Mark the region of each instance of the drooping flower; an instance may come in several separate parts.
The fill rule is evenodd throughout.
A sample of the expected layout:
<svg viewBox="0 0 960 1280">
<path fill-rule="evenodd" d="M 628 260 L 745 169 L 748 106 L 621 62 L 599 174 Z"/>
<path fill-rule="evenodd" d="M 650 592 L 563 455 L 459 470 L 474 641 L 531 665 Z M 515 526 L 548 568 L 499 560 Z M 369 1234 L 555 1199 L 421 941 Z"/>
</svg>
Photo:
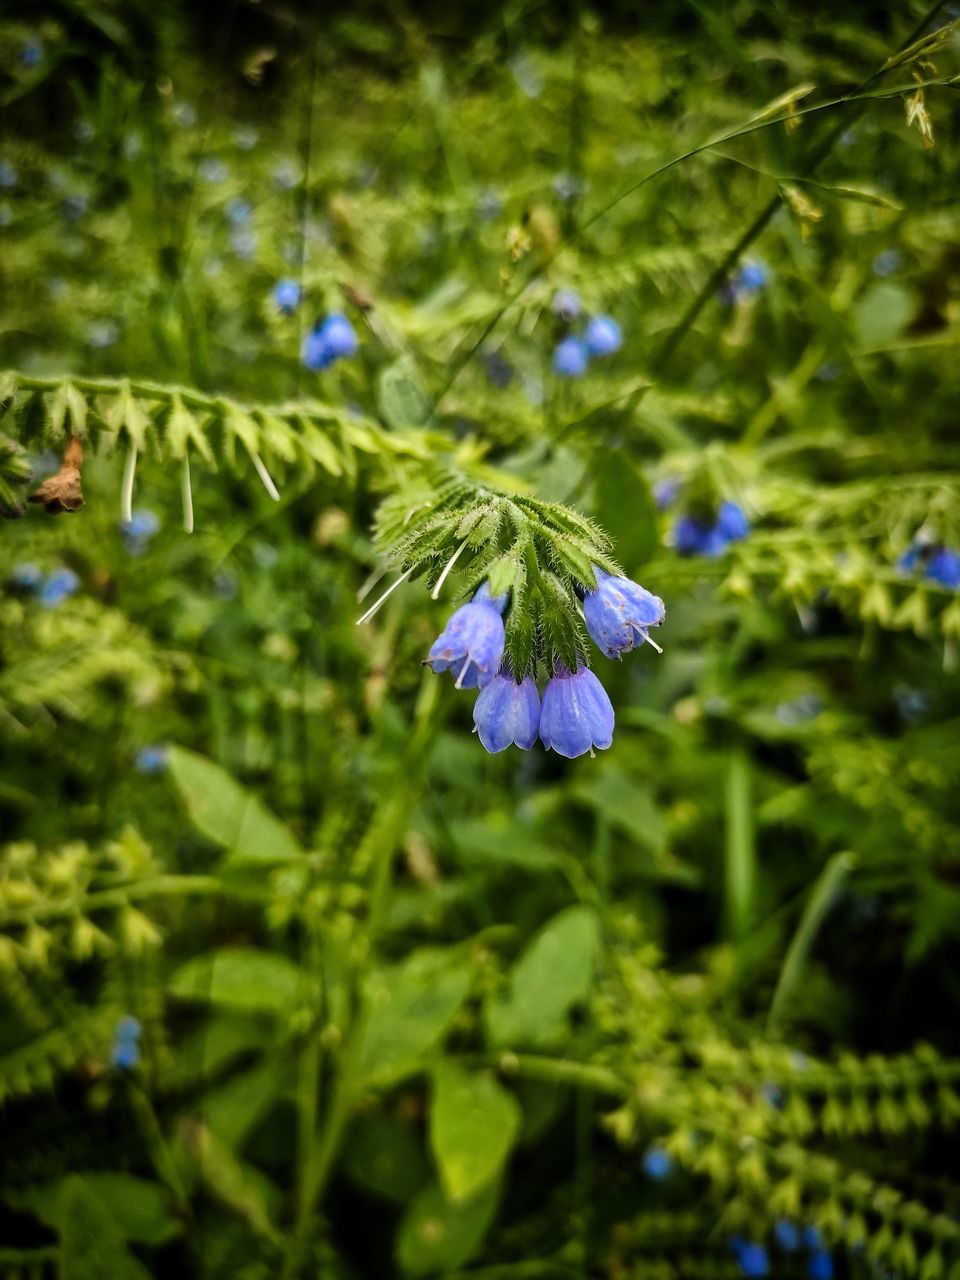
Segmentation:
<svg viewBox="0 0 960 1280">
<path fill-rule="evenodd" d="M 918 538 L 900 557 L 897 563 L 898 568 L 905 572 L 913 573 L 920 571 L 923 577 L 949 590 L 960 589 L 960 555 L 952 549 Z"/>
<path fill-rule="evenodd" d="M 535 681 L 529 674 L 518 683 L 509 671 L 497 675 L 481 691 L 474 706 L 473 719 L 481 743 L 489 753 L 498 753 L 514 743 L 523 750 L 530 750 L 537 739 L 540 720 L 540 700 Z"/>
<path fill-rule="evenodd" d="M 574 674 L 561 668 L 548 683 L 544 691 L 540 719 L 540 737 L 545 747 L 567 758 L 574 758 L 594 749 L 606 749 L 611 745 L 614 726 L 614 711 L 609 698 L 600 682 L 591 670 L 581 667 Z"/>
<path fill-rule="evenodd" d="M 313 329 L 305 340 L 303 352 L 303 362 L 309 368 L 315 371 L 321 371 L 327 368 L 337 359 L 352 356 L 358 348 L 358 339 L 353 327 L 347 317 L 340 313 L 332 313 Z"/>
<path fill-rule="evenodd" d="M 605 315 L 600 315 L 592 318 L 587 327 L 585 337 L 587 349 L 591 356 L 600 357 L 615 353 L 622 346 L 622 332 L 619 325 L 612 317 Z"/>
<path fill-rule="evenodd" d="M 148 745 L 142 747 L 137 751 L 134 762 L 134 768 L 139 773 L 147 775 L 157 774 L 163 772 L 167 766 L 168 756 L 168 749 L 161 745 Z"/>
<path fill-rule="evenodd" d="M 821 1249 L 813 1252 L 810 1257 L 808 1264 L 808 1274 L 811 1280 L 833 1280 L 834 1272 L 834 1265 L 830 1253 Z"/>
<path fill-rule="evenodd" d="M 132 512 L 130 520 L 122 522 L 120 527 L 125 548 L 130 555 L 140 555 L 145 551 L 150 541 L 160 528 L 160 519 L 154 511 L 144 509 Z"/>
<path fill-rule="evenodd" d="M 744 1242 L 734 1251 L 742 1272 L 746 1277 L 757 1278 L 766 1276 L 769 1271 L 769 1262 L 766 1250 L 762 1244 L 750 1242 Z"/>
<path fill-rule="evenodd" d="M 588 354 L 586 346 L 581 339 L 571 336 L 562 340 L 557 346 L 554 352 L 553 363 L 554 371 L 560 376 L 573 378 L 582 376 L 586 370 L 588 362 Z"/>
<path fill-rule="evenodd" d="M 665 607 L 662 600 L 629 579 L 608 574 L 594 566 L 598 589 L 585 593 L 583 604 L 585 621 L 592 639 L 608 658 L 616 658 L 644 643 L 649 643 L 658 648 L 648 635 L 648 627 L 661 625 L 665 616 Z"/>
<path fill-rule="evenodd" d="M 737 503 L 727 500 L 721 503 L 718 513 L 716 528 L 727 542 L 741 540 L 749 534 L 750 527 L 749 522 L 742 508 Z"/>
<path fill-rule="evenodd" d="M 749 521 L 744 511 L 737 503 L 728 500 L 721 503 L 715 521 L 709 523 L 690 515 L 681 515 L 674 524 L 674 545 L 680 555 L 700 555 L 712 557 L 721 555 L 729 544 L 743 539 L 750 531 Z"/>
<path fill-rule="evenodd" d="M 39 599 L 46 608 L 56 608 L 67 598 L 76 592 L 80 584 L 78 576 L 71 570 L 66 567 L 55 571 L 49 575 L 39 593 Z"/>
<path fill-rule="evenodd" d="M 743 266 L 738 277 L 738 282 L 741 292 L 749 294 L 759 292 L 767 282 L 767 269 L 760 261 L 747 261 Z"/>
<path fill-rule="evenodd" d="M 504 624 L 501 616 L 506 604 L 506 597 L 491 597 L 485 583 L 470 601 L 456 610 L 433 645 L 425 662 L 436 674 L 448 669 L 455 677 L 457 688 L 486 688 L 497 674 L 501 665 L 505 640 Z"/>
</svg>

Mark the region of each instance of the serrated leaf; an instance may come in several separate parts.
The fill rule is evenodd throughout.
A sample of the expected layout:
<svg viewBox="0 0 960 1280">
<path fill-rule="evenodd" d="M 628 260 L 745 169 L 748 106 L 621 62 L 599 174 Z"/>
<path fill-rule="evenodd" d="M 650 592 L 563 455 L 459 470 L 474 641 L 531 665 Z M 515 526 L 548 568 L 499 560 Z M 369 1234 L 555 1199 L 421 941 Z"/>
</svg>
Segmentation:
<svg viewBox="0 0 960 1280">
<path fill-rule="evenodd" d="M 168 754 L 168 771 L 186 805 L 190 819 L 199 831 L 228 852 L 230 863 L 245 861 L 273 862 L 288 861 L 301 858 L 302 851 L 289 829 L 219 766 L 203 757 L 183 748 L 173 747 Z"/>
<path fill-rule="evenodd" d="M 147 431 L 150 425 L 150 420 L 132 391 L 129 383 L 125 381 L 121 384 L 113 410 L 112 419 L 116 428 L 125 430 L 133 446 L 139 450 L 143 448 L 146 440 Z"/>
<path fill-rule="evenodd" d="M 226 948 L 195 957 L 178 968 L 169 980 L 168 988 L 171 994 L 185 1001 L 208 1003 L 240 1011 L 261 1012 L 280 1014 L 288 1013 L 303 1003 L 310 990 L 311 983 L 306 974 L 287 958 L 277 953 L 250 948 Z"/>
<path fill-rule="evenodd" d="M 344 472 L 341 458 L 333 441 L 316 426 L 298 416 L 297 423 L 299 430 L 298 441 L 305 453 L 333 476 L 338 477 Z"/>
<path fill-rule="evenodd" d="M 193 445 L 209 465 L 215 465 L 213 452 L 200 424 L 194 414 L 183 403 L 179 395 L 173 395 L 171 409 L 164 426 L 164 441 L 171 457 L 181 459 L 186 456 L 189 445 Z"/>
<path fill-rule="evenodd" d="M 521 1113 L 516 1099 L 489 1074 L 468 1073 L 452 1062 L 443 1062 L 434 1071 L 430 1119 L 430 1141 L 446 1196 L 451 1202 L 459 1203 L 470 1199 L 485 1186 L 500 1175 L 520 1127 Z"/>
<path fill-rule="evenodd" d="M 560 913 L 547 923 L 531 941 L 512 970 L 504 993 L 489 1000 L 484 1014 L 489 1038 L 495 1046 L 517 1045 L 549 1046 L 563 1033 L 570 1008 L 587 996 L 592 983 L 600 947 L 599 925 L 595 912 L 587 906 L 574 906 Z"/>
<path fill-rule="evenodd" d="M 68 416 L 71 433 L 81 437 L 85 435 L 87 423 L 87 401 L 82 392 L 72 383 L 68 381 L 64 384 L 66 395 Z"/>
</svg>

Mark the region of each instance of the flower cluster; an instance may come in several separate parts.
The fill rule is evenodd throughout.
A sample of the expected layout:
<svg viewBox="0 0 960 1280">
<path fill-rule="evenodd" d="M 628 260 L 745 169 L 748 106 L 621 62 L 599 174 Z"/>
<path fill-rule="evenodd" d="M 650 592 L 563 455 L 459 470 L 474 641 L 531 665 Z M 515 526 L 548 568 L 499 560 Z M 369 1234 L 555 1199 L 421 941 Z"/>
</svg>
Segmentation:
<svg viewBox="0 0 960 1280">
<path fill-rule="evenodd" d="M 750 531 L 749 521 L 744 511 L 737 503 L 727 500 L 720 504 L 715 520 L 711 523 L 688 514 L 679 516 L 674 525 L 673 535 L 675 548 L 682 555 L 699 555 L 713 557 L 721 555 L 730 543 L 742 540 Z"/>
<path fill-rule="evenodd" d="M 354 355 L 359 347 L 356 333 L 348 318 L 341 313 L 331 313 L 308 334 L 304 344 L 302 356 L 304 365 L 309 369 L 317 372 L 325 370 L 337 360 Z"/>
<path fill-rule="evenodd" d="M 774 1224 L 773 1235 L 776 1246 L 784 1253 L 795 1254 L 803 1248 L 808 1251 L 807 1274 L 811 1280 L 833 1280 L 834 1266 L 832 1255 L 825 1247 L 821 1233 L 812 1225 L 802 1229 L 790 1220 L 780 1219 Z M 762 1243 L 745 1240 L 738 1236 L 732 1236 L 729 1242 L 730 1248 L 736 1259 L 743 1275 L 749 1277 L 763 1277 L 769 1274 L 770 1268 L 768 1252 Z"/>
<path fill-rule="evenodd" d="M 919 574 L 926 579 L 950 590 L 960 589 L 960 554 L 940 544 L 932 543 L 917 539 L 898 561 L 898 568 L 906 573 Z"/>
<path fill-rule="evenodd" d="M 494 754 L 514 744 L 526 751 L 532 748 L 538 737 L 546 748 L 570 759 L 611 745 L 614 726 L 614 709 L 596 674 L 580 662 L 573 671 L 557 664 L 541 695 L 533 676 L 527 673 L 519 680 L 504 662 L 506 596 L 492 597 L 485 583 L 471 601 L 457 609 L 431 648 L 426 663 L 436 672 L 451 671 L 457 688 L 480 688 L 474 711 L 474 724 L 483 747 Z M 583 615 L 591 637 L 607 658 L 618 658 L 645 642 L 660 651 L 647 632 L 664 621 L 664 603 L 633 581 L 595 569 L 597 588 L 584 594 Z"/>
<path fill-rule="evenodd" d="M 568 335 L 559 342 L 554 351 L 553 362 L 554 371 L 560 376 L 573 378 L 581 376 L 586 370 L 591 358 L 603 357 L 615 353 L 622 345 L 622 332 L 616 321 L 608 315 L 597 315 L 590 319 L 582 336 Z M 552 307 L 554 312 L 564 323 L 569 324 L 581 314 L 580 297 L 572 289 L 560 289 L 554 297 Z"/>
<path fill-rule="evenodd" d="M 10 576 L 11 585 L 21 591 L 35 596 L 45 608 L 55 608 L 79 589 L 81 580 L 71 569 L 63 567 L 45 575 L 34 563 L 27 562 L 15 565 Z"/>
</svg>

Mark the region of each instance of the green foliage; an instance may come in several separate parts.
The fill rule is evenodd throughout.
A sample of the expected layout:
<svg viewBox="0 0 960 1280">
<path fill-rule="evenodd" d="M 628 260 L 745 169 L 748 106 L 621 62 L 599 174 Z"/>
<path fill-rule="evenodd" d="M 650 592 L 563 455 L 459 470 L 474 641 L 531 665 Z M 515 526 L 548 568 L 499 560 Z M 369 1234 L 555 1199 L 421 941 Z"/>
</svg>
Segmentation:
<svg viewBox="0 0 960 1280">
<path fill-rule="evenodd" d="M 769 1241 L 772 1274 L 803 1275 L 808 1257 L 775 1252 L 769 1232 L 781 1217 L 819 1230 L 841 1276 L 955 1278 L 960 1271 L 960 1192 L 952 1152 L 960 1109 L 956 974 L 960 918 L 959 594 L 900 557 L 925 545 L 959 548 L 954 190 L 957 24 L 910 4 L 893 14 L 737 4 L 677 10 L 465 6 L 454 12 L 240 8 L 231 20 L 198 6 L 75 6 L 0 24 L 0 94 L 9 122 L 0 147 L 0 515 L 0 1089 L 6 1137 L 0 1184 L 0 1275 L 362 1278 L 368 1276 L 724 1278 L 741 1274 L 729 1237 Z M 469 699 L 419 666 L 447 615 L 482 584 L 506 597 L 507 659 L 517 675 L 594 662 L 617 709 L 615 744 L 597 760 L 485 752 L 469 732 Z M 595 567 L 634 576 L 667 601 L 664 652 L 613 664 L 596 655 L 580 617 Z M 551 370 L 555 345 L 601 312 L 616 317 L 624 345 L 573 380 Z M 677 553 L 678 517 L 712 523 L 725 500 L 745 509 L 751 533 L 713 557 Z M 302 366 L 303 339 L 331 311 L 348 315 L 359 350 L 319 371 Z M 82 471 L 82 505 L 33 496 Z M 574 288 L 584 316 L 569 322 L 553 310 L 557 290 Z M 299 307 L 278 307 L 272 289 L 285 276 L 301 286 Z M 644 1168 L 651 1147 L 669 1157 L 663 1179 Z M 744 287 L 744 263 L 763 267 L 763 284 Z"/>
</svg>

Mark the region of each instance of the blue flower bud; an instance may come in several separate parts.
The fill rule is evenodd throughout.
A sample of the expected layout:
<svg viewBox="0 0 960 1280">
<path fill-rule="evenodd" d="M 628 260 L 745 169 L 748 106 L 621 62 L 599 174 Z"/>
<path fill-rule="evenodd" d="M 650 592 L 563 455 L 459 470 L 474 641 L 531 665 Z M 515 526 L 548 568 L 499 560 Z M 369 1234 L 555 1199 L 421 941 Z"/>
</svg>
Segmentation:
<svg viewBox="0 0 960 1280">
<path fill-rule="evenodd" d="M 568 288 L 561 288 L 555 294 L 552 301 L 552 310 L 559 318 L 567 322 L 574 320 L 581 312 L 581 301 L 579 295 L 575 290 Z"/>
<path fill-rule="evenodd" d="M 321 372 L 328 368 L 333 362 L 334 358 L 329 348 L 321 326 L 318 326 L 306 336 L 303 346 L 302 355 L 303 364 L 312 371 Z"/>
<path fill-rule="evenodd" d="M 327 346 L 334 359 L 348 357 L 354 355 L 358 348 L 358 339 L 353 327 L 347 317 L 340 313 L 332 313 L 325 319 L 322 328 Z"/>
<path fill-rule="evenodd" d="M 562 669 L 549 681 L 544 692 L 540 720 L 540 737 L 545 747 L 567 758 L 574 758 L 594 749 L 606 749 L 611 745 L 614 727 L 614 710 L 607 694 L 592 670 L 580 667 L 575 674 Z"/>
<path fill-rule="evenodd" d="M 767 272 L 765 267 L 761 262 L 751 261 L 744 264 L 739 274 L 738 283 L 742 292 L 747 293 L 754 293 L 760 291 L 767 282 Z"/>
<path fill-rule="evenodd" d="M 110 1060 L 113 1067 L 119 1070 L 130 1070 L 138 1064 L 140 1059 L 140 1051 L 139 1042 L 141 1034 L 141 1025 L 138 1019 L 128 1015 L 120 1019 L 115 1030 Z"/>
<path fill-rule="evenodd" d="M 456 610 L 433 645 L 425 662 L 436 673 L 448 670 L 455 676 L 457 688 L 485 688 L 499 672 L 505 641 L 504 625 L 501 615 L 506 604 L 506 597 L 491 598 L 485 583 L 471 601 Z"/>
<path fill-rule="evenodd" d="M 724 501 L 720 506 L 715 528 L 719 531 L 726 541 L 735 541 L 743 539 L 749 533 L 750 527 L 748 519 L 740 506 L 732 501 Z"/>
<path fill-rule="evenodd" d="M 297 307 L 300 301 L 301 291 L 299 283 L 290 279 L 280 279 L 273 290 L 273 300 L 280 311 L 288 314 L 293 312 Z"/>
<path fill-rule="evenodd" d="M 608 658 L 616 658 L 640 644 L 649 643 L 658 648 L 649 638 L 647 627 L 661 625 L 665 616 L 665 607 L 662 600 L 631 580 L 610 575 L 594 567 L 598 589 L 585 593 L 583 605 L 585 621 L 591 638 Z"/>
<path fill-rule="evenodd" d="M 71 569 L 63 568 L 55 571 L 49 575 L 39 593 L 39 599 L 46 608 L 56 608 L 67 598 L 76 592 L 80 584 L 77 576 Z"/>
<path fill-rule="evenodd" d="M 481 743 L 489 753 L 498 753 L 514 743 L 523 750 L 530 750 L 537 739 L 540 720 L 540 701 L 536 685 L 532 677 L 528 674 L 519 684 L 508 671 L 497 675 L 481 690 L 474 707 L 473 718 Z"/>
<path fill-rule="evenodd" d="M 586 370 L 588 362 L 588 353 L 585 344 L 578 338 L 571 336 L 562 340 L 555 349 L 553 359 L 553 369 L 560 376 L 573 378 L 582 376 Z"/>
<path fill-rule="evenodd" d="M 643 1156 L 643 1168 L 647 1175 L 654 1180 L 661 1181 L 667 1178 L 673 1169 L 673 1160 L 669 1153 L 661 1146 L 650 1146 Z"/>
<path fill-rule="evenodd" d="M 612 354 L 622 346 L 622 333 L 620 327 L 612 317 L 605 315 L 601 315 L 592 318 L 587 327 L 585 338 L 588 351 L 591 356 L 604 356 Z"/>
<path fill-rule="evenodd" d="M 831 1255 L 823 1250 L 818 1250 L 811 1254 L 808 1265 L 808 1274 L 811 1280 L 833 1280 L 834 1272 L 834 1265 Z"/>
<path fill-rule="evenodd" d="M 774 1226 L 774 1237 L 778 1246 L 785 1251 L 793 1252 L 798 1249 L 800 1242 L 800 1235 L 797 1226 L 792 1222 L 786 1219 L 778 1219 Z"/>
</svg>

